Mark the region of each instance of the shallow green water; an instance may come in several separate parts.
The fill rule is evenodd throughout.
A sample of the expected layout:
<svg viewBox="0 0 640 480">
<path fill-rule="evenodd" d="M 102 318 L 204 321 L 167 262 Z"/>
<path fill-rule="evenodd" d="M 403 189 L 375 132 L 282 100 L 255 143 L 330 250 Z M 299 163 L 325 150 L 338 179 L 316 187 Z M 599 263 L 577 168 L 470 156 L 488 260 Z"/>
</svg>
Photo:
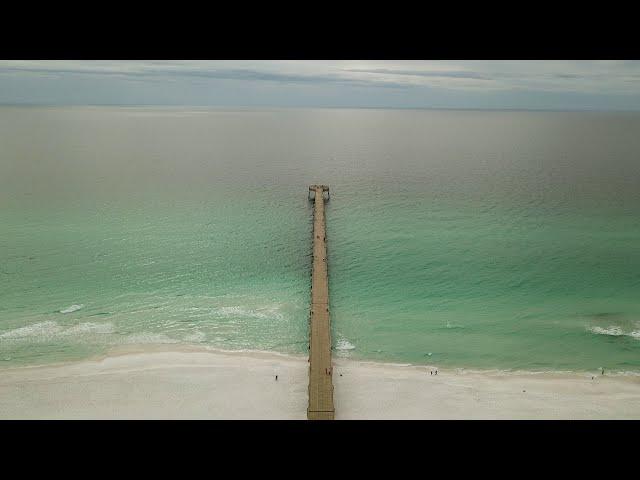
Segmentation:
<svg viewBox="0 0 640 480">
<path fill-rule="evenodd" d="M 356 110 L 241 110 L 130 108 L 1 108 L 0 115 L 0 355 L 1 365 L 44 363 L 89 357 L 116 345 L 146 343 L 198 343 L 223 348 L 307 352 L 312 209 L 306 198 L 306 185 L 319 182 L 332 185 L 327 212 L 331 303 L 335 354 L 354 358 L 482 368 L 640 370 L 640 118 L 639 114 Z"/>
</svg>

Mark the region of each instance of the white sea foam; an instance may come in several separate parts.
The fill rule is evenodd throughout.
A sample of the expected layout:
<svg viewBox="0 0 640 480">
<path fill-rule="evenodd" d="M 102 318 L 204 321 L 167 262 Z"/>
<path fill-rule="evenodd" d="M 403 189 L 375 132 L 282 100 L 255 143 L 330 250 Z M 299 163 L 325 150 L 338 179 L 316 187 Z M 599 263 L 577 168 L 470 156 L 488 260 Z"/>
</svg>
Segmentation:
<svg viewBox="0 0 640 480">
<path fill-rule="evenodd" d="M 464 326 L 456 324 L 452 324 L 449 322 L 447 322 L 445 326 L 448 329 L 463 329 L 464 327 Z"/>
<path fill-rule="evenodd" d="M 239 306 L 229 306 L 221 307 L 212 311 L 215 316 L 226 318 L 245 317 L 263 319 L 276 319 L 280 320 L 283 319 L 283 315 L 279 311 L 279 305 L 252 309 Z"/>
<path fill-rule="evenodd" d="M 357 347 L 345 339 L 339 339 L 336 346 L 336 350 L 353 350 Z"/>
<path fill-rule="evenodd" d="M 50 338 L 60 333 L 64 329 L 53 321 L 45 321 L 14 329 L 0 334 L 0 338 L 5 339 L 11 339 L 34 338 L 32 337 L 41 338 Z"/>
<path fill-rule="evenodd" d="M 114 324 L 110 323 L 84 322 L 74 326 L 70 327 L 63 331 L 63 335 L 72 335 L 95 334 L 108 334 L 115 333 Z"/>
<path fill-rule="evenodd" d="M 238 306 L 231 306 L 229 307 L 222 307 L 213 311 L 217 316 L 226 317 L 243 315 L 245 312 L 245 310 Z"/>
<path fill-rule="evenodd" d="M 81 309 L 85 305 L 79 304 L 81 305 L 75 304 L 60 310 L 60 313 L 66 314 L 67 313 L 71 313 Z"/>
<path fill-rule="evenodd" d="M 206 340 L 206 334 L 199 330 L 197 330 L 192 333 L 185 336 L 184 340 L 188 342 L 192 342 L 196 343 L 203 342 Z"/>
<path fill-rule="evenodd" d="M 17 340 L 26 339 L 41 341 L 49 340 L 53 338 L 74 337 L 86 336 L 96 334 L 107 334 L 114 333 L 114 324 L 108 323 L 86 322 L 66 327 L 61 325 L 54 321 L 46 321 L 25 326 L 0 334 L 0 338 Z"/>
<path fill-rule="evenodd" d="M 616 326 L 609 326 L 608 328 L 604 328 L 595 326 L 588 329 L 593 333 L 604 335 L 617 336 L 625 335 L 624 334 L 621 328 Z"/>
<path fill-rule="evenodd" d="M 619 326 L 611 325 L 610 327 L 604 328 L 596 326 L 587 328 L 590 332 L 601 335 L 618 336 L 629 336 L 640 340 L 640 331 L 636 331 L 626 332 Z"/>
<path fill-rule="evenodd" d="M 102 323 L 94 322 L 85 322 L 68 326 L 61 325 L 54 321 L 46 321 L 14 329 L 0 334 L 0 341 L 27 342 L 39 343 L 55 340 L 76 341 L 80 343 L 91 344 L 96 343 L 112 345 L 123 344 L 127 345 L 136 344 L 174 344 L 182 342 L 163 333 L 142 332 L 119 335 L 113 323 L 107 322 Z M 206 338 L 203 332 L 197 331 L 184 340 L 194 343 L 203 342 Z"/>
<path fill-rule="evenodd" d="M 170 344 L 179 343 L 179 341 L 161 333 L 142 332 L 133 334 L 127 336 L 122 339 L 122 343 L 129 344 Z"/>
</svg>

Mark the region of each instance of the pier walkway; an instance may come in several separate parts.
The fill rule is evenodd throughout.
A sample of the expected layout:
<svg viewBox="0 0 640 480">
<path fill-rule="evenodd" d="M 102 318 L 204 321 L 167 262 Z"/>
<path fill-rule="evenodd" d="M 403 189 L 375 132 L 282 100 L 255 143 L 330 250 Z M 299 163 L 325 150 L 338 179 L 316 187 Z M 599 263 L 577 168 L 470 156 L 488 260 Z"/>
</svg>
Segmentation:
<svg viewBox="0 0 640 480">
<path fill-rule="evenodd" d="M 309 355 L 310 368 L 309 373 L 309 401 L 307 415 L 308 420 L 329 420 L 334 419 L 334 414 L 331 351 L 331 338 L 329 308 L 328 275 L 326 241 L 326 230 L 324 210 L 324 191 L 329 195 L 329 187 L 324 185 L 311 185 L 309 189 L 309 197 L 314 191 L 314 198 L 313 257 L 311 293 Z"/>
</svg>

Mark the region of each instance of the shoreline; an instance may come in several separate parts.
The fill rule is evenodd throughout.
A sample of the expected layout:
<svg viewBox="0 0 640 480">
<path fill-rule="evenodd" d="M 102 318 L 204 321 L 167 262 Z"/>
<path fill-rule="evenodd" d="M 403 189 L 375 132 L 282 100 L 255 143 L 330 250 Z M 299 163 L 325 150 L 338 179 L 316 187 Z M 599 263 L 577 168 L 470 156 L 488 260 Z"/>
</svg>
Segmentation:
<svg viewBox="0 0 640 480">
<path fill-rule="evenodd" d="M 307 356 L 260 351 L 238 351 L 216 350 L 198 345 L 129 345 L 112 349 L 105 354 L 86 360 L 44 365 L 0 368 L 0 418 L 105 418 L 125 418 L 306 419 L 309 362 Z M 375 362 L 336 357 L 334 376 L 336 419 L 587 419 L 640 418 L 640 372 L 607 373 L 603 376 L 587 372 L 545 372 L 457 369 L 431 366 Z M 437 368 L 438 376 L 428 373 Z"/>
<path fill-rule="evenodd" d="M 308 354 L 285 353 L 272 350 L 242 349 L 225 349 L 203 344 L 173 343 L 140 344 L 127 344 L 111 346 L 105 352 L 78 359 L 39 364 L 9 365 L 5 366 L 0 363 L 0 373 L 8 371 L 71 366 L 82 363 L 100 362 L 109 358 L 136 354 L 157 353 L 207 353 L 234 356 L 247 356 L 257 358 L 286 358 L 308 362 Z M 441 372 L 447 372 L 461 375 L 472 374 L 500 376 L 519 375 L 602 376 L 599 369 L 593 370 L 541 370 L 447 366 L 443 367 L 433 364 L 424 364 L 375 360 L 341 356 L 334 353 L 332 357 L 334 363 L 346 362 L 358 364 L 364 366 L 382 366 L 421 369 L 437 369 Z M 605 376 L 617 377 L 621 376 L 640 377 L 640 370 L 621 370 L 605 369 Z"/>
</svg>

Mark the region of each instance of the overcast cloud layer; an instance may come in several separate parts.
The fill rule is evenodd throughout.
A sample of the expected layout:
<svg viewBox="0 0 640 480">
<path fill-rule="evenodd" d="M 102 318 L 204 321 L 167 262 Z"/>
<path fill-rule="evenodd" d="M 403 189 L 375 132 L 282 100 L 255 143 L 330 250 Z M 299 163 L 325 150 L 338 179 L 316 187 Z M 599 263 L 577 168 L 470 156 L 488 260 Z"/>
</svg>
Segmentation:
<svg viewBox="0 0 640 480">
<path fill-rule="evenodd" d="M 640 61 L 45 61 L 0 61 L 0 104 L 106 105 L 175 105 L 351 107 L 535 109 L 580 110 L 640 110 Z"/>
</svg>

